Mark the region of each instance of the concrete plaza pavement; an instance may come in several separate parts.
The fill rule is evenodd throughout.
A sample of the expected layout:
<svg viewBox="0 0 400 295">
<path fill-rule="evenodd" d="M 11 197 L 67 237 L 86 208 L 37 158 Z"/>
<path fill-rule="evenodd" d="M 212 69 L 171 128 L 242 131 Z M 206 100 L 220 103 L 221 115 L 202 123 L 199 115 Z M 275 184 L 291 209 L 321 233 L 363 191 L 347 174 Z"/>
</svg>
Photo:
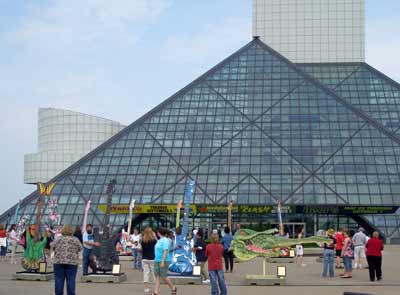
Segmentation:
<svg viewBox="0 0 400 295">
<path fill-rule="evenodd" d="M 377 295 L 400 295 L 400 246 L 387 246 L 383 257 L 383 280 L 379 282 L 369 282 L 368 270 L 354 270 L 352 279 L 343 279 L 337 276 L 340 272 L 337 272 L 335 278 L 325 279 L 321 277 L 322 264 L 317 262 L 315 257 L 305 257 L 306 266 L 302 267 L 292 264 L 287 264 L 288 277 L 286 286 L 259 287 L 255 286 L 243 286 L 243 279 L 245 274 L 260 274 L 262 270 L 262 265 L 259 259 L 248 262 L 236 264 L 234 273 L 225 275 L 228 286 L 228 294 L 241 295 L 247 294 L 301 295 L 310 294 L 333 295 L 343 294 L 344 291 L 361 292 Z M 39 282 L 15 281 L 11 280 L 11 274 L 21 270 L 20 266 L 6 263 L 0 263 L 0 295 L 35 295 L 54 294 L 54 281 L 46 282 Z M 107 295 L 112 294 L 143 294 L 142 273 L 132 270 L 129 262 L 122 262 L 123 271 L 127 273 L 129 280 L 120 284 L 104 284 L 80 283 L 78 277 L 77 294 Z M 196 286 L 191 285 L 187 286 L 178 286 L 178 294 L 196 295 L 211 294 L 209 285 Z M 268 264 L 268 270 L 272 275 L 276 270 L 276 264 Z M 169 290 L 163 285 L 161 294 L 170 294 Z"/>
</svg>

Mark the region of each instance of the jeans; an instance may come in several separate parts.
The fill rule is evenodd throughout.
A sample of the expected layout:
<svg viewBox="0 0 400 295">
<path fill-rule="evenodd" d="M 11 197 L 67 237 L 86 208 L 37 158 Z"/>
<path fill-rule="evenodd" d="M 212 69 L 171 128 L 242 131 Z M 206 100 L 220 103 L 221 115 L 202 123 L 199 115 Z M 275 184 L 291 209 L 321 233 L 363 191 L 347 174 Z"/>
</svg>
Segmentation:
<svg viewBox="0 0 400 295">
<path fill-rule="evenodd" d="M 334 277 L 334 260 L 335 254 L 333 249 L 324 249 L 323 258 L 323 271 L 322 275 L 323 277 L 327 277 L 328 270 L 329 268 L 329 275 L 330 277 Z"/>
<path fill-rule="evenodd" d="M 343 259 L 344 266 L 345 270 L 345 272 L 352 272 L 352 257 L 346 256 L 344 256 Z"/>
<path fill-rule="evenodd" d="M 87 275 L 88 273 L 89 258 L 92 252 L 92 249 L 88 249 L 84 247 L 83 250 L 83 258 L 82 267 L 83 275 Z"/>
<path fill-rule="evenodd" d="M 142 253 L 137 250 L 138 249 L 133 249 L 132 253 L 133 257 L 133 269 L 142 269 Z"/>
<path fill-rule="evenodd" d="M 234 260 L 234 256 L 233 251 L 225 250 L 224 249 L 224 254 L 225 268 L 226 271 L 233 271 Z"/>
<path fill-rule="evenodd" d="M 214 271 L 209 270 L 209 274 L 211 287 L 211 293 L 212 295 L 216 295 L 220 294 L 221 295 L 225 295 L 227 294 L 227 290 L 224 279 L 224 275 L 223 270 L 212 270 Z M 219 290 L 218 288 L 219 286 Z"/>
<path fill-rule="evenodd" d="M 370 280 L 373 281 L 375 280 L 375 274 L 376 276 L 376 277 L 379 281 L 382 277 L 382 257 L 378 256 L 367 256 L 368 265 L 369 269 Z"/>
<path fill-rule="evenodd" d="M 66 279 L 67 291 L 67 295 L 75 295 L 76 280 L 77 269 L 78 269 L 77 265 L 61 264 L 54 264 L 54 268 L 55 290 L 55 295 L 63 295 L 64 293 L 64 282 Z"/>
</svg>

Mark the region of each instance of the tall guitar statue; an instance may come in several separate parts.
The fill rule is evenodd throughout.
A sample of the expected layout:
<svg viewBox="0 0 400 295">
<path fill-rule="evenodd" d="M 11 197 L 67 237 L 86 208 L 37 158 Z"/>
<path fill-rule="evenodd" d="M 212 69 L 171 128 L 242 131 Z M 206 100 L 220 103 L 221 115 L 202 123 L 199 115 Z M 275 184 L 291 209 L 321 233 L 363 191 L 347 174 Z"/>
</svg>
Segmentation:
<svg viewBox="0 0 400 295">
<path fill-rule="evenodd" d="M 87 223 L 88 213 L 91 205 L 91 201 L 89 200 L 88 200 L 85 207 L 84 214 L 83 222 L 82 227 L 82 231 L 85 231 L 86 229 Z"/>
<path fill-rule="evenodd" d="M 133 199 L 130 204 L 129 206 L 128 225 L 126 233 L 124 229 L 122 229 L 122 230 L 120 242 L 122 247 L 122 253 L 124 254 L 128 254 L 127 251 L 131 246 L 132 248 L 132 244 L 130 240 L 131 231 L 133 214 L 133 210 L 135 206 L 135 200 Z M 130 256 L 130 251 L 129 254 Z"/>
<path fill-rule="evenodd" d="M 233 202 L 231 201 L 228 206 L 227 208 L 228 212 L 228 226 L 231 231 L 232 231 L 232 214 L 233 206 Z"/>
<path fill-rule="evenodd" d="M 277 211 L 279 222 L 279 234 L 282 238 L 284 235 L 284 228 L 282 218 L 281 206 L 281 202 L 279 200 L 278 202 Z"/>
<path fill-rule="evenodd" d="M 195 181 L 190 181 L 187 185 L 185 189 L 184 208 L 184 214 L 183 221 L 182 230 L 180 234 L 177 233 L 175 239 L 175 244 L 177 248 L 174 250 L 171 263 L 169 269 L 171 272 L 176 273 L 182 275 L 192 275 L 193 271 L 193 267 L 196 263 L 196 259 L 195 255 L 191 250 L 194 245 L 193 239 L 188 240 L 188 222 L 190 206 L 190 202 L 195 190 Z"/>
<path fill-rule="evenodd" d="M 44 257 L 44 249 L 47 242 L 47 238 L 40 235 L 40 228 L 42 216 L 42 211 L 44 204 L 44 196 L 50 196 L 53 189 L 56 183 L 51 183 L 47 186 L 42 183 L 38 183 L 38 200 L 36 217 L 34 226 L 29 228 L 26 233 L 26 248 L 21 263 L 24 269 L 31 272 L 39 270 L 39 263 L 43 261 Z"/>
<path fill-rule="evenodd" d="M 182 200 L 179 200 L 177 204 L 176 220 L 176 228 L 177 230 L 180 226 L 180 217 L 181 209 L 183 208 L 183 204 Z"/>
<path fill-rule="evenodd" d="M 94 232 L 94 240 L 100 243 L 100 247 L 94 247 L 93 254 L 90 259 L 91 261 L 90 265 L 94 267 L 94 272 L 98 271 L 103 272 L 107 272 L 112 270 L 113 265 L 119 263 L 119 257 L 115 246 L 117 242 L 118 238 L 118 233 L 111 235 L 110 230 L 111 230 L 110 221 L 110 214 L 112 202 L 112 197 L 116 183 L 114 179 L 110 181 L 107 187 L 107 199 L 106 212 L 104 216 L 104 220 L 102 226 L 102 232 L 101 236 L 97 228 Z"/>
</svg>

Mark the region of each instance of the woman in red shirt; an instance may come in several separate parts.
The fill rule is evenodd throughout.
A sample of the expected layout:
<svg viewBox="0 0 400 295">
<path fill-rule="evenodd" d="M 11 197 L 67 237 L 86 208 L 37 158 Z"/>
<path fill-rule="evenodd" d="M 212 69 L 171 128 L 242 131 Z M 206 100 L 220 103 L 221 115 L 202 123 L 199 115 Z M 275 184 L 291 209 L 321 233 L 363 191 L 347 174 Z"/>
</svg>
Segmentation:
<svg viewBox="0 0 400 295">
<path fill-rule="evenodd" d="M 227 291 L 224 278 L 223 266 L 222 259 L 224 251 L 222 244 L 219 243 L 219 238 L 218 234 L 214 233 L 211 236 L 211 244 L 207 245 L 206 250 L 206 254 L 208 258 L 208 268 L 211 286 L 211 295 L 226 295 Z"/>
<path fill-rule="evenodd" d="M 373 234 L 371 239 L 369 239 L 366 245 L 366 253 L 369 269 L 370 280 L 375 282 L 375 274 L 378 281 L 382 280 L 382 251 L 384 248 L 383 242 L 379 239 L 379 234 L 376 230 Z"/>
<path fill-rule="evenodd" d="M 4 262 L 6 256 L 7 250 L 7 234 L 5 228 L 3 224 L 0 224 L 0 262 Z"/>
</svg>

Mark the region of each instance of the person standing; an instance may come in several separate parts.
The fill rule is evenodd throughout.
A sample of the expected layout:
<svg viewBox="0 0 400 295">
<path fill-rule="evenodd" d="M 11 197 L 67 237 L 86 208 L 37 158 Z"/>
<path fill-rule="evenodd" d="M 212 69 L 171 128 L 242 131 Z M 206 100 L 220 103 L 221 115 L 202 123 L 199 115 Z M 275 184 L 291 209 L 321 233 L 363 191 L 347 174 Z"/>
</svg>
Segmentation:
<svg viewBox="0 0 400 295">
<path fill-rule="evenodd" d="M 10 228 L 8 232 L 8 236 L 9 244 L 11 248 L 11 258 L 10 263 L 12 264 L 16 264 L 15 256 L 18 243 L 18 239 L 16 231 L 16 226 L 14 223 Z"/>
<path fill-rule="evenodd" d="M 131 236 L 132 249 L 133 261 L 133 269 L 137 269 L 142 270 L 142 257 L 140 244 L 142 236 L 141 235 L 138 228 L 134 228 L 134 232 Z"/>
<path fill-rule="evenodd" d="M 232 232 L 233 237 L 236 233 L 236 232 L 240 231 L 241 227 L 241 224 L 239 223 L 237 223 L 235 228 Z"/>
<path fill-rule="evenodd" d="M 375 276 L 378 281 L 382 280 L 382 252 L 384 248 L 383 242 L 379 239 L 379 234 L 376 230 L 368 241 L 366 245 L 366 253 L 369 269 L 370 282 L 371 281 L 375 281 Z"/>
<path fill-rule="evenodd" d="M 342 251 L 343 247 L 344 239 L 343 231 L 345 230 L 344 228 L 340 228 L 335 234 L 336 246 L 336 269 L 344 268 L 341 266 L 341 262 L 342 258 L 341 259 Z"/>
<path fill-rule="evenodd" d="M 208 284 L 210 281 L 208 277 L 207 268 L 207 267 L 206 244 L 203 238 L 203 231 L 199 230 L 196 235 L 196 240 L 192 249 L 193 252 L 195 252 L 196 258 L 197 261 L 200 266 L 201 270 L 201 275 L 203 284 Z"/>
<path fill-rule="evenodd" d="M 83 244 L 83 240 L 82 231 L 80 226 L 76 226 L 75 229 L 73 236 L 77 238 L 81 243 L 82 244 Z"/>
<path fill-rule="evenodd" d="M 224 277 L 222 258 L 224 253 L 224 248 L 219 242 L 219 235 L 214 232 L 211 236 L 211 242 L 206 248 L 206 255 L 208 259 L 208 268 L 211 285 L 211 295 L 227 295 L 227 290 Z"/>
<path fill-rule="evenodd" d="M 6 257 L 7 249 L 7 233 L 3 224 L 0 224 L 0 262 L 4 262 Z"/>
<path fill-rule="evenodd" d="M 343 258 L 343 260 L 345 271 L 342 277 L 343 278 L 347 279 L 348 278 L 352 278 L 352 261 L 354 253 L 353 250 L 352 245 L 353 245 L 351 237 L 349 231 L 345 231 L 343 232 L 344 236 L 344 242 L 341 255 Z"/>
<path fill-rule="evenodd" d="M 231 235 L 229 227 L 225 227 L 224 229 L 224 233 L 225 233 L 222 239 L 222 242 L 224 250 L 224 251 L 225 271 L 228 272 L 232 273 L 233 271 L 234 259 L 234 255 L 232 250 L 230 250 L 231 243 L 233 239 L 232 235 Z"/>
<path fill-rule="evenodd" d="M 328 271 L 329 269 L 329 275 L 332 279 L 334 276 L 334 264 L 335 248 L 336 240 L 334 237 L 334 230 L 330 228 L 327 232 L 328 239 L 330 239 L 331 240 L 327 243 L 322 244 L 324 248 L 323 257 L 323 270 L 322 277 L 327 277 Z"/>
<path fill-rule="evenodd" d="M 54 252 L 54 262 L 53 260 L 54 268 L 55 290 L 55 295 L 64 295 L 64 283 L 66 280 L 67 292 L 68 295 L 76 295 L 76 277 L 78 268 L 79 258 L 79 252 L 82 251 L 82 245 L 78 239 L 73 236 L 73 231 L 72 227 L 68 225 L 64 225 L 61 232 L 62 236 L 51 243 L 51 247 Z"/>
<path fill-rule="evenodd" d="M 304 253 L 303 246 L 302 244 L 297 244 L 296 247 L 296 254 L 295 261 L 297 265 L 306 266 L 303 261 L 304 261 L 303 258 Z M 298 232 L 297 237 L 299 240 L 303 238 L 304 233 L 304 229 L 302 228 L 300 228 Z"/>
<path fill-rule="evenodd" d="M 151 276 L 154 282 L 155 281 L 154 274 L 154 266 L 155 250 L 155 246 L 157 242 L 157 239 L 151 227 L 146 227 L 144 231 L 143 237 L 141 241 L 142 257 L 143 276 L 144 288 L 144 293 L 149 295 L 150 291 L 149 285 Z"/>
<path fill-rule="evenodd" d="M 169 266 L 171 259 L 171 257 L 169 253 L 170 243 L 169 239 L 166 236 L 168 231 L 162 227 L 158 229 L 158 233 L 159 239 L 156 244 L 155 247 L 154 274 L 155 272 L 155 289 L 153 295 L 160 295 L 160 280 L 162 279 L 168 285 L 171 290 L 172 295 L 177 295 L 177 288 L 172 283 L 168 277 L 168 272 Z"/>
<path fill-rule="evenodd" d="M 96 246 L 100 246 L 100 243 L 94 241 L 93 228 L 92 224 L 87 224 L 85 230 L 83 234 L 83 258 L 82 267 L 83 275 L 88 275 L 89 259 L 90 256 L 92 252 L 93 247 Z"/>
<path fill-rule="evenodd" d="M 357 268 L 361 269 L 366 265 L 366 261 L 365 246 L 367 241 L 367 237 L 364 232 L 364 228 L 360 227 L 357 233 L 353 236 L 352 241 L 354 245 L 354 251 L 355 264 L 354 266 L 356 270 Z"/>
</svg>

